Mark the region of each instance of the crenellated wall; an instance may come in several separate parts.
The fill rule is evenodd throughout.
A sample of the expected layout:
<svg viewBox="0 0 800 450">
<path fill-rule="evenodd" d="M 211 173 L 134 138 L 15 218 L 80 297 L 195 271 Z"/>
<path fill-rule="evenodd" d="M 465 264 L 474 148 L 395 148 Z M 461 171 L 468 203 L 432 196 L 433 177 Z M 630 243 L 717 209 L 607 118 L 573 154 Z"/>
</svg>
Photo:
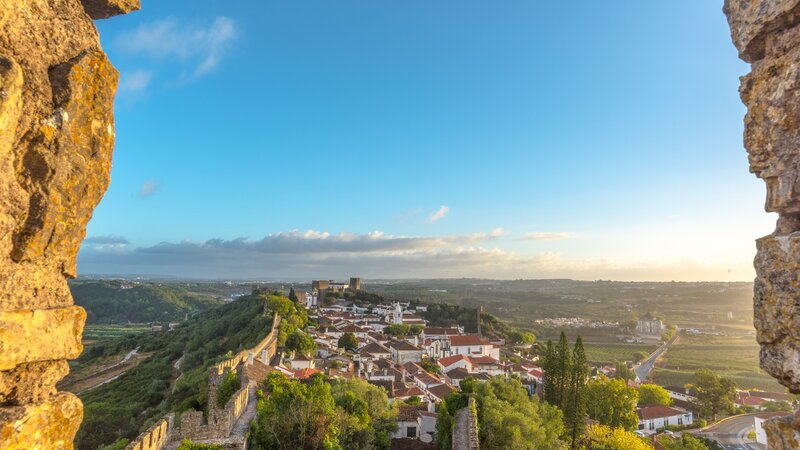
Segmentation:
<svg viewBox="0 0 800 450">
<path fill-rule="evenodd" d="M 76 276 L 76 256 L 93 210 L 108 188 L 114 142 L 113 101 L 119 76 L 101 48 L 98 33 L 92 21 L 138 9 L 140 0 L 0 0 L 0 449 L 71 449 L 84 410 L 76 395 L 56 392 L 55 384 L 69 372 L 66 360 L 79 356 L 86 311 L 74 305 L 66 279 Z"/>
<path fill-rule="evenodd" d="M 765 181 L 767 192 L 765 210 L 779 214 L 774 233 L 757 240 L 757 253 L 754 263 L 757 274 L 754 292 L 754 322 L 761 347 L 760 356 L 761 367 L 794 393 L 800 393 L 800 0 L 726 0 L 723 9 L 728 19 L 734 43 L 739 51 L 740 58 L 751 64 L 751 73 L 741 78 L 740 95 L 747 109 L 744 125 L 744 144 L 749 155 L 750 171 Z M 768 422 L 767 429 L 771 449 L 800 449 L 800 414 L 792 418 Z"/>
<path fill-rule="evenodd" d="M 254 392 L 243 366 L 251 363 L 250 355 L 267 365 L 276 352 L 278 329 L 281 319 L 279 315 L 275 313 L 270 331 L 256 346 L 238 353 L 233 357 L 211 367 L 208 372 L 208 403 L 207 421 L 202 411 L 188 411 L 181 414 L 179 424 L 175 424 L 172 415 L 167 416 L 158 423 L 169 422 L 161 439 L 153 440 L 155 425 L 140 435 L 126 447 L 126 450 L 160 450 L 171 441 L 179 441 L 185 439 L 200 441 L 225 438 L 229 436 L 235 424 L 245 411 Z M 229 400 L 223 408 L 217 407 L 217 390 L 223 379 L 231 371 L 236 371 L 242 386 Z M 142 446 L 149 443 L 150 447 Z M 263 361 L 265 355 L 267 361 Z"/>
<path fill-rule="evenodd" d="M 174 422 L 174 415 L 170 414 L 157 422 L 141 435 L 124 448 L 127 450 L 160 450 L 165 444 L 169 442 Z"/>
<path fill-rule="evenodd" d="M 280 315 L 275 314 L 273 320 L 270 332 L 253 348 L 244 350 L 238 353 L 233 357 L 217 364 L 213 368 L 218 375 L 222 375 L 225 371 L 233 369 L 243 362 L 247 363 L 248 361 L 252 362 L 252 358 L 262 360 L 262 364 L 269 365 L 270 361 L 277 351 L 277 334 L 281 319 Z M 265 349 L 267 352 L 267 359 L 265 362 L 262 356 Z"/>
</svg>

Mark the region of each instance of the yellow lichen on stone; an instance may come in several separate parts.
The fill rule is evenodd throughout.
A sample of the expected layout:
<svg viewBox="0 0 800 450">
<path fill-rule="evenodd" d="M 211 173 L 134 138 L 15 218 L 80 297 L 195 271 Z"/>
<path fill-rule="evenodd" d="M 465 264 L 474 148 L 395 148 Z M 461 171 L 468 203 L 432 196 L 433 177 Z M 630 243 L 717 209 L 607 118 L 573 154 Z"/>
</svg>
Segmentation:
<svg viewBox="0 0 800 450">
<path fill-rule="evenodd" d="M 0 371 L 9 370 L 22 363 L 63 359 L 73 359 L 79 356 L 82 350 L 81 337 L 86 315 L 85 311 L 79 305 L 61 308 L 42 310 L 24 310 L 4 312 L 0 312 Z"/>
<path fill-rule="evenodd" d="M 45 402 L 37 405 L 0 410 L 0 450 L 69 450 L 73 448 L 72 440 L 78 429 L 83 417 L 83 408 L 79 399 L 71 393 L 60 393 Z"/>
</svg>

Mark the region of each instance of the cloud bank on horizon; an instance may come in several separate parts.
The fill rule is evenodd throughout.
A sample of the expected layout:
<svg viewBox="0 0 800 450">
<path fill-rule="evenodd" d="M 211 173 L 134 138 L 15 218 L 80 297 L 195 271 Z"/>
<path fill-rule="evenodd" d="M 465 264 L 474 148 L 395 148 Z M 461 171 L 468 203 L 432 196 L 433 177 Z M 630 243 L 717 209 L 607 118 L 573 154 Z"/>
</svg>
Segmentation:
<svg viewBox="0 0 800 450">
<path fill-rule="evenodd" d="M 201 242 L 164 242 L 149 246 L 133 246 L 122 236 L 96 236 L 87 238 L 79 255 L 81 274 L 112 275 L 129 275 L 133 274 L 198 278 L 265 279 L 309 279 L 319 277 L 344 277 L 355 273 L 366 278 L 446 278 L 469 277 L 508 279 L 535 278 L 607 279 L 637 281 L 659 281 L 682 280 L 690 281 L 746 279 L 747 267 L 730 267 L 726 263 L 706 264 L 690 260 L 659 262 L 642 261 L 631 263 L 602 259 L 566 260 L 560 252 L 544 251 L 532 254 L 523 254 L 498 248 L 494 243 L 507 234 L 501 227 L 490 231 L 459 235 L 427 236 L 388 235 L 380 231 L 358 234 L 344 232 L 336 234 L 312 230 L 271 233 L 261 239 L 211 239 Z M 561 239 L 570 233 L 549 233 Z"/>
</svg>

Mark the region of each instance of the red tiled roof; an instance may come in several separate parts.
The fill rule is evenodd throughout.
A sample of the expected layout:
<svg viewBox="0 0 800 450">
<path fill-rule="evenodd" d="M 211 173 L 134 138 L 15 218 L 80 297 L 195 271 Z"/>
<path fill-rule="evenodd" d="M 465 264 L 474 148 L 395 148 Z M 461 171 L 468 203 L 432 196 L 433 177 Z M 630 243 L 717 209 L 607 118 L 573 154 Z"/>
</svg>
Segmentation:
<svg viewBox="0 0 800 450">
<path fill-rule="evenodd" d="M 496 365 L 500 362 L 489 356 L 485 356 L 468 357 L 469 361 L 474 365 L 491 365 L 493 364 Z"/>
<path fill-rule="evenodd" d="M 307 368 L 305 369 L 301 369 L 294 372 L 294 378 L 300 379 L 304 379 L 308 378 L 314 374 L 319 373 L 321 373 L 321 371 L 317 369 L 311 368 Z"/>
<path fill-rule="evenodd" d="M 754 390 L 748 392 L 751 397 L 756 397 L 765 399 L 769 401 L 784 401 L 791 402 L 792 398 L 787 394 L 783 393 L 772 392 L 758 391 Z"/>
<path fill-rule="evenodd" d="M 663 418 L 686 414 L 684 411 L 661 405 L 653 405 L 651 406 L 642 406 L 636 410 L 637 414 L 641 420 L 649 420 L 659 418 Z"/>
<path fill-rule="evenodd" d="M 439 383 L 441 383 L 440 379 L 434 376 L 423 370 L 421 370 L 414 375 L 414 377 L 424 384 L 429 385 Z"/>
<path fill-rule="evenodd" d="M 446 367 L 456 362 L 463 360 L 467 360 L 467 356 L 460 354 L 458 355 L 454 355 L 442 358 L 441 358 L 437 361 L 439 365 L 443 366 L 441 367 Z"/>
<path fill-rule="evenodd" d="M 419 413 L 422 411 L 424 407 L 420 405 L 399 405 L 398 412 L 397 421 L 403 421 L 405 422 L 416 421 Z"/>
<path fill-rule="evenodd" d="M 456 391 L 454 388 L 445 384 L 434 386 L 428 389 L 428 392 L 434 396 L 440 399 L 445 399 L 449 393 Z"/>
<path fill-rule="evenodd" d="M 450 336 L 450 342 L 451 346 L 474 346 L 485 345 L 489 342 L 483 339 L 482 339 L 476 334 L 468 334 L 470 335 Z"/>
<path fill-rule="evenodd" d="M 458 335 L 458 328 L 430 327 L 424 329 L 424 335 Z"/>
<path fill-rule="evenodd" d="M 414 385 L 414 386 L 402 388 L 397 388 L 394 393 L 395 397 L 407 397 L 416 396 L 420 397 L 424 395 L 424 393 L 421 389 Z"/>
</svg>

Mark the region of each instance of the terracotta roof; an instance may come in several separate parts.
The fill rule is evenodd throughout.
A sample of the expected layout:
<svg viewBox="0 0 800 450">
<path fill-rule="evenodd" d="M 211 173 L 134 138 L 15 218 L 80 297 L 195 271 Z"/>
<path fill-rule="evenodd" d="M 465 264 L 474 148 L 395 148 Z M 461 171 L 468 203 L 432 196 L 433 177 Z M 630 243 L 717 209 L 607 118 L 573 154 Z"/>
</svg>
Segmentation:
<svg viewBox="0 0 800 450">
<path fill-rule="evenodd" d="M 410 361 L 402 365 L 403 369 L 407 371 L 408 373 L 412 375 L 424 370 L 421 366 L 414 362 Z"/>
<path fill-rule="evenodd" d="M 649 406 L 642 406 L 636 410 L 637 414 L 641 420 L 649 420 L 659 418 L 663 418 L 680 415 L 687 414 L 687 412 L 661 405 L 653 405 Z"/>
<path fill-rule="evenodd" d="M 390 347 L 398 351 L 421 351 L 421 349 L 405 341 L 393 341 L 386 344 Z"/>
<path fill-rule="evenodd" d="M 454 388 L 445 384 L 435 386 L 428 388 L 428 392 L 437 398 L 441 399 L 445 399 L 449 394 L 455 391 Z"/>
<path fill-rule="evenodd" d="M 421 389 L 414 385 L 406 387 L 395 388 L 395 397 L 407 397 L 416 396 L 420 397 L 424 395 L 424 393 Z"/>
<path fill-rule="evenodd" d="M 459 333 L 457 328 L 453 328 L 451 327 L 447 328 L 441 327 L 430 327 L 424 329 L 424 335 L 458 335 Z"/>
<path fill-rule="evenodd" d="M 467 334 L 469 335 L 451 336 L 449 337 L 451 346 L 474 346 L 485 345 L 489 342 L 483 339 L 482 339 L 476 334 Z"/>
<path fill-rule="evenodd" d="M 419 408 L 425 408 L 420 405 L 399 405 L 398 411 L 397 422 L 402 422 L 400 421 L 407 422 L 416 421 L 418 416 L 421 409 Z"/>
<path fill-rule="evenodd" d="M 314 374 L 319 373 L 321 373 L 321 371 L 317 369 L 311 368 L 307 368 L 305 369 L 301 369 L 294 372 L 294 378 L 300 379 L 304 379 L 308 378 Z"/>
<path fill-rule="evenodd" d="M 757 397 L 765 399 L 769 401 L 784 401 L 791 402 L 792 398 L 788 394 L 782 393 L 773 392 L 759 391 L 754 390 L 748 392 L 751 397 Z"/>
<path fill-rule="evenodd" d="M 427 386 L 432 384 L 441 383 L 440 379 L 434 376 L 423 370 L 421 370 L 413 376 L 422 383 Z"/>
<path fill-rule="evenodd" d="M 500 362 L 489 356 L 485 356 L 470 357 L 468 358 L 470 362 L 474 365 L 496 365 Z"/>
<path fill-rule="evenodd" d="M 362 354 L 366 353 L 373 355 L 386 355 L 391 354 L 391 351 L 385 347 L 377 343 L 372 342 L 359 349 L 359 353 Z"/>
<path fill-rule="evenodd" d="M 464 368 L 460 367 L 451 370 L 445 375 L 452 380 L 462 380 L 470 376 L 469 372 Z"/>
<path fill-rule="evenodd" d="M 445 367 L 449 366 L 454 363 L 463 360 L 467 360 L 467 356 L 460 354 L 459 355 L 455 355 L 442 358 L 441 358 L 436 362 L 443 367 Z"/>
</svg>

